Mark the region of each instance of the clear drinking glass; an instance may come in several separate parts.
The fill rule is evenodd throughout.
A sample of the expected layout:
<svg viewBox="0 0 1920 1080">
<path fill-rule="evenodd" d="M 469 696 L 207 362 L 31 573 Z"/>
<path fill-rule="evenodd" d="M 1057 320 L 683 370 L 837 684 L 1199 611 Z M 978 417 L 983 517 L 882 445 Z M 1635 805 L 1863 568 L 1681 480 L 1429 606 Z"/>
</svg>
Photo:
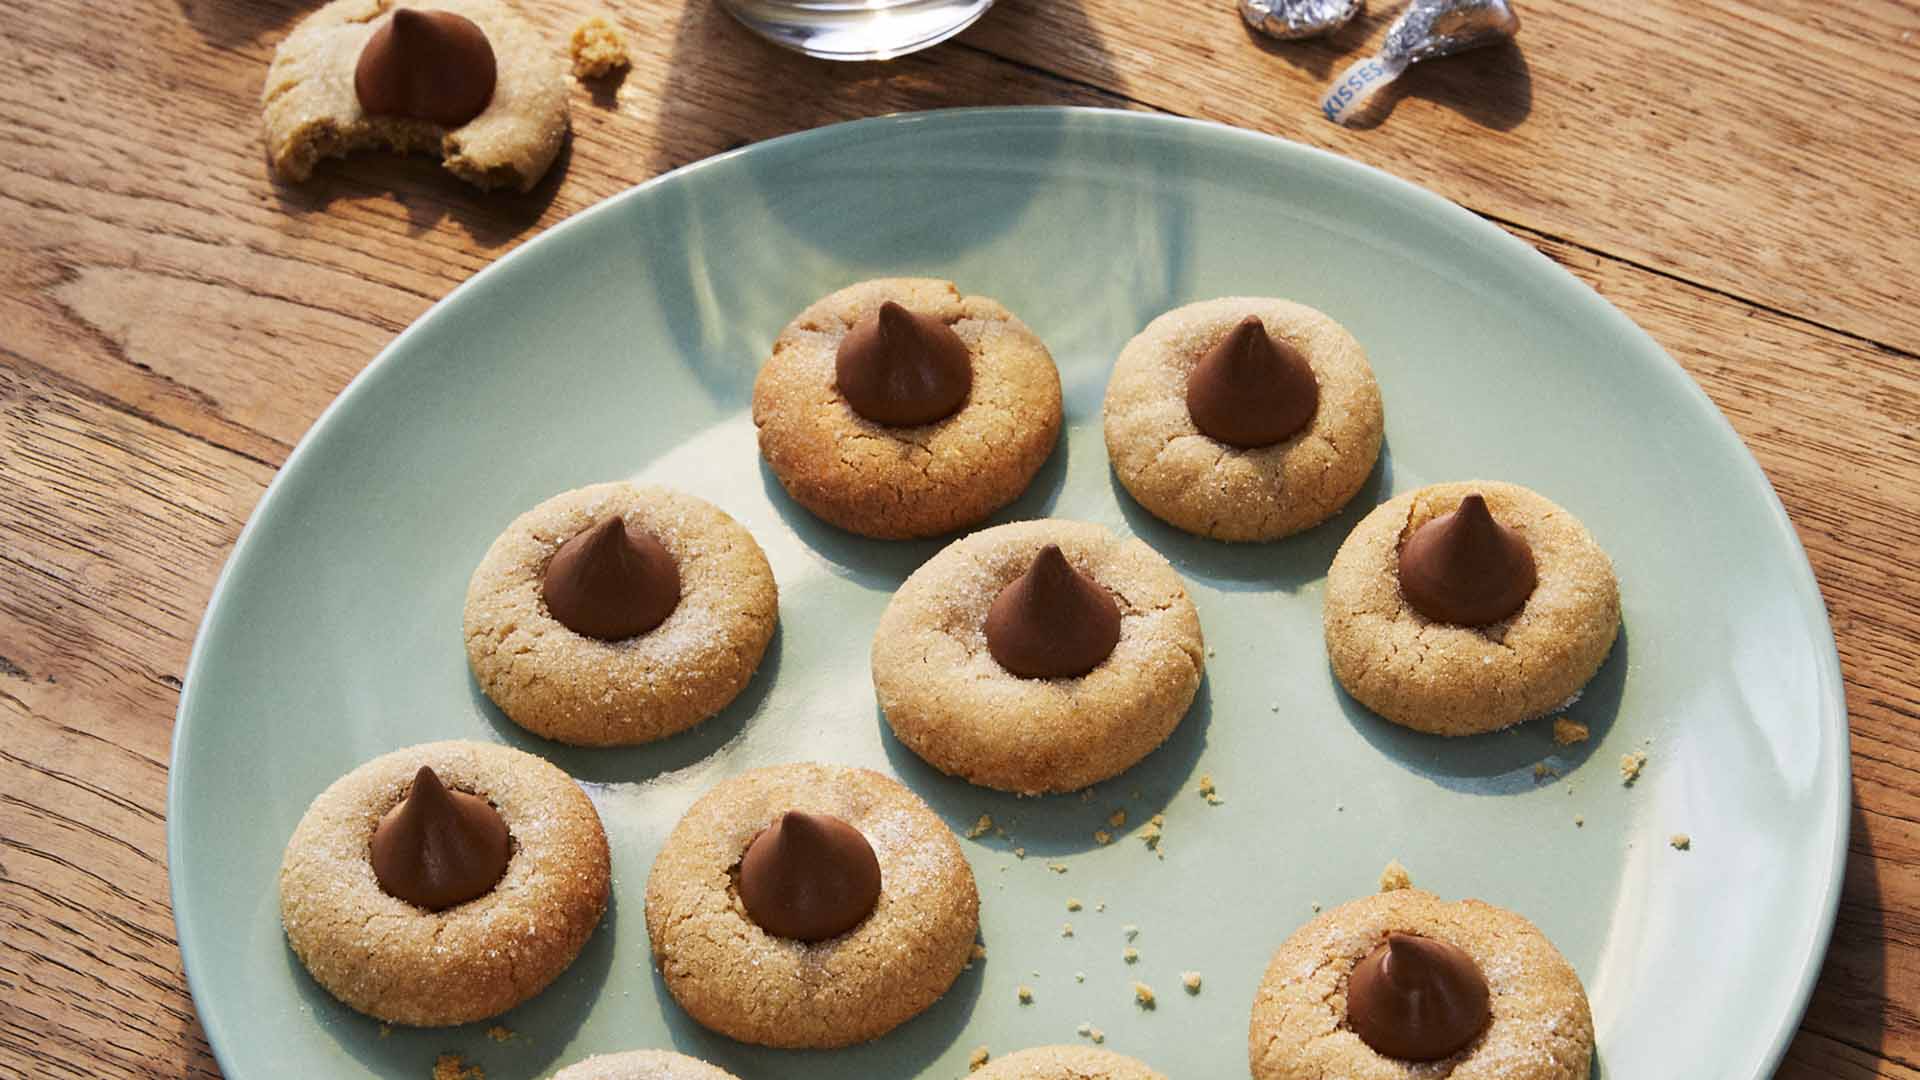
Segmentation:
<svg viewBox="0 0 1920 1080">
<path fill-rule="evenodd" d="M 722 6 L 747 27 L 778 44 L 818 58 L 837 60 L 885 60 L 939 43 L 973 24 L 992 4 L 994 0 L 721 0 Z"/>
</svg>

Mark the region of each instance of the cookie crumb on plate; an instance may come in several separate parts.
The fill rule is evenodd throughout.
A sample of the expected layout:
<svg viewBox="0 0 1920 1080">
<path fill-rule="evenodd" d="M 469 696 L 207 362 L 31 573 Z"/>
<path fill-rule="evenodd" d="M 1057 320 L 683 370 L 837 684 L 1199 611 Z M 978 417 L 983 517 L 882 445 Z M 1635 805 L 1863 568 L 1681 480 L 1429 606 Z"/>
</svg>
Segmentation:
<svg viewBox="0 0 1920 1080">
<path fill-rule="evenodd" d="M 1139 958 L 1138 950 L 1132 946 L 1124 947 L 1121 955 L 1124 962 L 1129 964 L 1133 964 L 1137 962 Z"/>
<path fill-rule="evenodd" d="M 1210 805 L 1219 805 L 1225 801 L 1218 793 L 1216 786 L 1211 774 L 1202 774 L 1199 780 L 1198 791 L 1200 797 Z"/>
<path fill-rule="evenodd" d="M 969 1071 L 976 1071 L 986 1065 L 990 1058 L 989 1048 L 984 1045 L 973 1048 L 969 1057 Z"/>
<path fill-rule="evenodd" d="M 1690 836 L 1685 833 L 1675 833 L 1670 838 L 1670 845 L 1676 850 L 1684 851 L 1690 850 L 1691 842 Z"/>
<path fill-rule="evenodd" d="M 1150 1010 L 1156 1008 L 1156 999 L 1152 988 L 1144 982 L 1135 981 L 1131 984 L 1136 1004 L 1142 1008 Z"/>
<path fill-rule="evenodd" d="M 974 825 L 964 834 L 967 839 L 976 839 L 994 829 L 994 822 L 990 815 L 982 813 Z"/>
<path fill-rule="evenodd" d="M 1623 785 L 1630 786 L 1640 777 L 1648 759 L 1648 754 L 1644 751 L 1634 751 L 1621 757 L 1619 764 L 1619 769 Z"/>
<path fill-rule="evenodd" d="M 1378 880 L 1379 892 L 1387 892 L 1409 888 L 1413 885 L 1410 874 L 1397 859 L 1393 859 L 1383 868 Z"/>
<path fill-rule="evenodd" d="M 1021 1004 L 1030 1004 L 1034 998 L 1034 991 L 1029 985 L 1021 984 L 1017 989 L 1016 993 L 1018 999 Z"/>
<path fill-rule="evenodd" d="M 1587 725 L 1564 716 L 1554 717 L 1552 726 L 1553 740 L 1557 745 L 1566 746 L 1588 741 L 1590 731 Z"/>
<path fill-rule="evenodd" d="M 1197 995 L 1202 987 L 1202 975 L 1196 971 L 1182 972 L 1181 979 L 1182 985 L 1189 994 Z"/>
<path fill-rule="evenodd" d="M 448 1053 L 437 1056 L 431 1075 L 434 1080 L 486 1080 L 484 1071 L 479 1065 L 469 1065 L 462 1056 L 456 1053 Z"/>
<path fill-rule="evenodd" d="M 1082 902 L 1076 898 L 1069 898 L 1066 902 L 1066 909 L 1071 912 L 1076 912 L 1082 910 Z"/>
</svg>

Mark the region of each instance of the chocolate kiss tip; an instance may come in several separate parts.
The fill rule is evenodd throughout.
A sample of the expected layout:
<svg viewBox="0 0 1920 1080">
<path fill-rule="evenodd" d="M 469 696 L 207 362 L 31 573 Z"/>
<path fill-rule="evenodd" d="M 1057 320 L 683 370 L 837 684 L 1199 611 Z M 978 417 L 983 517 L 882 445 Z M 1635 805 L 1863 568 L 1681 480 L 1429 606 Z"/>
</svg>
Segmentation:
<svg viewBox="0 0 1920 1080">
<path fill-rule="evenodd" d="M 1466 495 L 1455 510 L 1426 522 L 1402 543 L 1398 563 L 1401 590 L 1411 607 L 1430 620 L 1466 626 L 1485 626 L 1519 613 L 1537 585 L 1537 570 L 1531 550 L 1523 536 L 1494 519 L 1481 493 Z"/>
<path fill-rule="evenodd" d="M 440 911 L 490 893 L 504 873 L 511 853 L 509 832 L 502 817 L 485 799 L 448 789 L 429 766 L 420 766 L 404 799 L 382 817 L 370 839 L 370 860 L 379 886 L 390 895 L 430 911 Z"/>
<path fill-rule="evenodd" d="M 916 313 L 890 299 L 851 327 L 837 349 L 835 363 L 836 388 L 851 409 L 863 418 L 885 426 L 910 427 L 932 423 L 952 415 L 964 405 L 972 386 L 972 358 L 965 344 L 952 329 L 938 319 Z"/>
<path fill-rule="evenodd" d="M 830 939 L 850 931 L 867 917 L 877 904 L 881 888 L 881 871 L 871 844 L 856 828 L 835 816 L 788 810 L 752 840 L 741 860 L 737 888 L 750 918 L 770 934 L 811 943 Z"/>
<path fill-rule="evenodd" d="M 497 78 L 496 58 L 484 31 L 472 21 L 450 11 L 395 8 L 390 18 L 376 28 L 364 46 L 354 69 L 354 90 L 359 103 L 368 114 L 410 118 L 449 127 L 458 127 L 483 112 L 493 97 Z"/>
<path fill-rule="evenodd" d="M 624 640 L 653 630 L 677 608 L 681 595 L 681 576 L 672 554 L 651 534 L 629 527 L 619 514 L 609 514 L 561 546 L 550 560 L 542 581 L 543 598 L 554 618 L 576 633 L 608 641 Z"/>
<path fill-rule="evenodd" d="M 1385 1056 L 1414 1061 L 1431 1061 L 1449 1057 L 1469 1045 L 1489 1021 L 1489 991 L 1484 975 L 1469 955 L 1455 945 L 1417 935 L 1395 932 L 1360 961 L 1349 977 L 1347 1013 L 1349 1024 L 1368 1046 Z"/>
<path fill-rule="evenodd" d="M 1029 569 L 1002 589 L 990 606 L 984 629 L 991 656 L 1007 671 L 1024 678 L 1069 678 L 1083 676 L 1104 662 L 1119 641 L 1121 618 L 1117 604 L 1105 588 L 1073 567 L 1057 544 L 1048 544 L 1039 551 Z"/>
<path fill-rule="evenodd" d="M 1185 395 L 1189 415 L 1202 435 L 1244 450 L 1273 445 L 1292 437 L 1311 422 L 1319 402 L 1319 386 L 1308 362 L 1289 344 L 1275 341 L 1257 315 L 1248 315 L 1198 361 L 1188 376 Z"/>
</svg>

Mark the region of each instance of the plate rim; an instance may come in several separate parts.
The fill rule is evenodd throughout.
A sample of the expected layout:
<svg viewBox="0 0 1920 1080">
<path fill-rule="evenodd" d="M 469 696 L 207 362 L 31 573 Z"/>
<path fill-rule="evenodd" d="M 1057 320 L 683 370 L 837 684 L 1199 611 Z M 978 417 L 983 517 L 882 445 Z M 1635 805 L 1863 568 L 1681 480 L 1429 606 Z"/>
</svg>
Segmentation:
<svg viewBox="0 0 1920 1080">
<path fill-rule="evenodd" d="M 1813 618 L 1816 646 L 1822 735 L 1837 734 L 1839 750 L 1827 767 L 1833 807 L 1828 825 L 1828 874 L 1813 932 L 1800 959 L 1791 1007 L 1781 1016 L 1760 1061 L 1764 1077 L 1777 1069 L 1803 1020 L 1832 937 L 1843 883 L 1851 823 L 1851 735 L 1843 672 L 1825 600 L 1796 528 L 1763 468 L 1720 407 L 1659 342 L 1598 291 L 1499 224 L 1420 185 L 1353 158 L 1277 135 L 1209 120 L 1122 109 L 1080 106 L 995 106 L 897 112 L 819 126 L 755 142 L 685 164 L 619 191 L 554 223 L 483 266 L 415 318 L 358 371 L 313 420 L 279 466 L 246 520 L 217 576 L 194 635 L 169 742 L 165 835 L 169 910 L 193 1011 L 217 1065 L 230 1076 L 225 1027 L 201 1009 L 202 989 L 191 958 L 196 939 L 180 918 L 182 891 L 178 857 L 185 837 L 178 812 L 184 789 L 180 767 L 182 749 L 189 735 L 208 633 L 222 607 L 231 576 L 249 547 L 256 526 L 283 490 L 284 476 L 302 462 L 315 439 L 419 333 L 471 290 L 532 249 L 583 227 L 619 206 L 740 157 L 858 137 L 862 132 L 928 123 L 1027 123 L 1044 116 L 1114 126 L 1179 131 L 1191 138 L 1258 148 L 1258 152 L 1313 158 L 1399 200 L 1415 204 L 1484 240 L 1507 256 L 1532 262 L 1539 276 L 1583 295 L 1584 305 L 1666 361 L 1669 380 L 1744 453 L 1741 465 L 1765 496 L 1773 529 L 1796 556 L 1792 587 Z"/>
</svg>

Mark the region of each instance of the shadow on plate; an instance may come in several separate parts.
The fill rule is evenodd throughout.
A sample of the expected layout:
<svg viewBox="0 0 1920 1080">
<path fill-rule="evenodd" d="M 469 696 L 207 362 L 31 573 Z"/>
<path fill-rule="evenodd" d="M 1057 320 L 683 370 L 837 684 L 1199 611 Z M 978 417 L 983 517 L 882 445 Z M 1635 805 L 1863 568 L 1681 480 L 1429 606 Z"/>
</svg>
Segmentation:
<svg viewBox="0 0 1920 1080">
<path fill-rule="evenodd" d="M 1230 543 L 1196 536 L 1158 519 L 1136 502 L 1110 467 L 1109 476 L 1112 491 L 1130 530 L 1170 561 L 1182 575 L 1227 591 L 1280 591 L 1291 593 L 1323 580 L 1336 551 L 1360 520 L 1375 508 L 1392 488 L 1392 460 L 1384 440 L 1379 459 L 1360 489 L 1341 511 L 1321 524 L 1297 534 L 1265 543 Z"/>
<path fill-rule="evenodd" d="M 1051 455 L 1020 497 L 978 526 L 923 540 L 875 540 L 845 531 L 822 520 L 792 498 L 763 459 L 760 464 L 763 487 L 776 512 L 808 548 L 823 559 L 835 575 L 871 590 L 893 593 L 911 573 L 949 543 L 967 533 L 1007 522 L 1048 517 L 1066 481 L 1069 452 L 1068 441 L 1063 433 Z"/>
<path fill-rule="evenodd" d="M 717 715 L 665 740 L 633 747 L 576 747 L 537 736 L 507 718 L 469 674 L 467 683 L 474 708 L 479 711 L 506 744 L 551 761 L 578 781 L 603 784 L 640 782 L 685 769 L 719 752 L 742 735 L 750 719 L 756 715 L 777 679 L 783 648 L 784 628 L 778 623 L 761 662 L 745 689 Z"/>
<path fill-rule="evenodd" d="M 969 839 L 973 843 L 1004 852 L 1020 847 L 1028 857 L 1069 855 L 1103 846 L 1093 834 L 1108 831 L 1114 844 L 1126 841 L 1155 814 L 1164 811 L 1189 784 L 1206 745 L 1213 714 L 1210 675 L 1203 678 L 1187 714 L 1166 742 L 1129 770 L 1078 793 L 1027 797 L 982 787 L 940 772 L 900 742 L 878 707 L 874 713 L 881 730 L 882 745 L 894 774 L 933 808 L 959 836 L 967 837 L 983 813 L 992 817 L 997 830 Z M 1117 807 L 1127 812 L 1126 825 L 1117 828 L 1107 820 Z"/>
<path fill-rule="evenodd" d="M 648 965 L 673 1048 L 746 1077 L 758 1076 L 791 1078 L 904 1077 L 920 1075 L 951 1047 L 965 1029 L 982 991 L 984 963 L 976 961 L 958 977 L 944 995 L 924 1012 L 877 1039 L 856 1046 L 833 1050 L 784 1050 L 748 1045 L 710 1031 L 693 1020 L 673 999 L 658 970 Z"/>
<path fill-rule="evenodd" d="M 574 962 L 538 996 L 498 1017 L 450 1028 L 412 1028 L 386 1025 L 347 1008 L 316 982 L 290 948 L 284 949 L 290 975 L 305 1008 L 343 1051 L 376 1076 L 420 1076 L 432 1071 L 438 1055 L 457 1052 L 471 1065 L 480 1065 L 488 1077 L 510 1080 L 543 1076 L 556 1064 L 555 1057 L 570 1042 L 605 989 L 613 963 L 618 889 L 610 894 L 608 910 Z M 515 1034 L 496 1038 L 487 1033 L 497 1027 Z"/>
<path fill-rule="evenodd" d="M 1369 743 L 1403 768 L 1448 789 L 1478 794 L 1509 795 L 1535 790 L 1543 781 L 1534 776 L 1535 763 L 1543 763 L 1559 778 L 1569 777 L 1590 759 L 1616 721 L 1624 691 L 1629 661 L 1628 632 L 1623 624 L 1609 656 L 1572 706 L 1502 731 L 1477 736 L 1447 737 L 1412 731 L 1379 717 L 1339 688 L 1336 696 L 1349 722 Z M 1551 716 L 1564 715 L 1589 726 L 1589 739 L 1569 746 L 1558 746 L 1553 739 Z"/>
</svg>

